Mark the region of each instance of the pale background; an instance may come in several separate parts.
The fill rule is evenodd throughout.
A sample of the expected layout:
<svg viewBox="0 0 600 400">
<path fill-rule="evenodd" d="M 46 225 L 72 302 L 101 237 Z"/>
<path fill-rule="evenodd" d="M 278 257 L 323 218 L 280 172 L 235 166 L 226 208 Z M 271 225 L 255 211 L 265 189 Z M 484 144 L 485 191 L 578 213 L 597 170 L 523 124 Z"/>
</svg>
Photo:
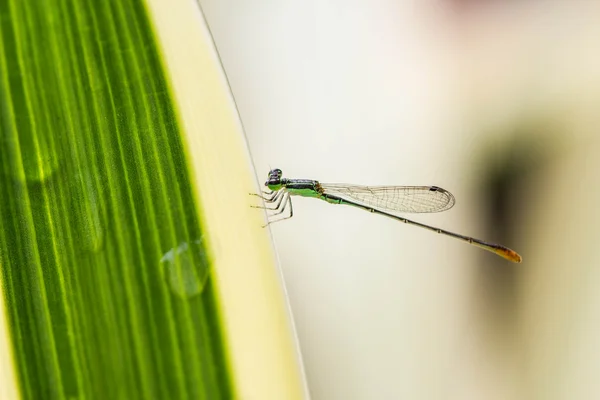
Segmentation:
<svg viewBox="0 0 600 400">
<path fill-rule="evenodd" d="M 292 0 L 284 1 L 200 0 L 234 94 L 261 184 L 271 167 L 282 168 L 285 176 L 361 184 L 438 185 L 451 191 L 458 198 L 455 208 L 442 214 L 412 216 L 418 221 L 504 244 L 520 252 L 525 261 L 517 266 L 472 246 L 348 207 L 333 206 L 310 199 L 294 199 L 295 218 L 271 226 L 289 296 L 313 400 L 396 399 L 600 399 L 600 206 L 599 175 L 600 79 L 600 6 L 588 1 L 490 1 Z"/>
</svg>

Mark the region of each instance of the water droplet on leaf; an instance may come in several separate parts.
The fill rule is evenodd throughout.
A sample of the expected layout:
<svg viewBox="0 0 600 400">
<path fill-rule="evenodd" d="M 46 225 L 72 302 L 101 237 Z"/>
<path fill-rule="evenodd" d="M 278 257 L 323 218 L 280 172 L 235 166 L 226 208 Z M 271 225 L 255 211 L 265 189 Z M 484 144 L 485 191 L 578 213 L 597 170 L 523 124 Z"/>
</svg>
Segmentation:
<svg viewBox="0 0 600 400">
<path fill-rule="evenodd" d="M 166 281 L 173 293 L 183 298 L 191 298 L 201 293 L 206 283 L 208 276 L 209 268 L 205 250 L 200 239 L 189 242 L 183 242 L 166 252 L 163 256 L 160 261 Z"/>
</svg>

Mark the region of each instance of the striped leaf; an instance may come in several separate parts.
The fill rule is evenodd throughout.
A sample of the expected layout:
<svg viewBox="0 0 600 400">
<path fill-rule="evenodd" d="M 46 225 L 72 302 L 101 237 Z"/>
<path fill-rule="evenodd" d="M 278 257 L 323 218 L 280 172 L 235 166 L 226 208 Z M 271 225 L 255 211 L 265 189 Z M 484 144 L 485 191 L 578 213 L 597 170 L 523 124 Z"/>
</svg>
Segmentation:
<svg viewBox="0 0 600 400">
<path fill-rule="evenodd" d="M 0 3 L 0 274 L 19 392 L 24 399 L 208 399 L 231 398 L 232 392 L 213 280 L 209 272 L 213 265 L 195 202 L 194 186 L 187 166 L 185 147 L 159 50 L 144 3 L 133 0 L 58 0 L 36 1 L 5 0 Z"/>
</svg>

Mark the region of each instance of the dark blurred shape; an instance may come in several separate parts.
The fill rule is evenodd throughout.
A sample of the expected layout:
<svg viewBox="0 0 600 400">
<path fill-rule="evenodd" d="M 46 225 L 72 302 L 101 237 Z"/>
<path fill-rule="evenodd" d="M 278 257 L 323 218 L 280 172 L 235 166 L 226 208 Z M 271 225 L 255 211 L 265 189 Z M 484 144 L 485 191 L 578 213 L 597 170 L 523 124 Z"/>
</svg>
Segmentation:
<svg viewBox="0 0 600 400">
<path fill-rule="evenodd" d="M 527 267 L 528 257 L 522 235 L 518 233 L 528 211 L 544 200 L 536 198 L 535 188 L 528 189 L 527 182 L 549 165 L 558 148 L 558 143 L 547 140 L 553 136 L 546 133 L 552 127 L 526 124 L 515 130 L 505 144 L 500 146 L 495 141 L 481 152 L 484 161 L 479 164 L 483 167 L 478 185 L 483 206 L 482 219 L 488 231 L 484 234 L 489 240 L 504 244 L 520 253 L 523 257 L 523 264 L 505 263 L 482 254 L 479 275 L 475 282 L 483 303 L 479 305 L 483 320 L 487 322 L 487 328 L 497 336 L 513 337 L 520 306 L 518 286 L 523 269 Z"/>
</svg>

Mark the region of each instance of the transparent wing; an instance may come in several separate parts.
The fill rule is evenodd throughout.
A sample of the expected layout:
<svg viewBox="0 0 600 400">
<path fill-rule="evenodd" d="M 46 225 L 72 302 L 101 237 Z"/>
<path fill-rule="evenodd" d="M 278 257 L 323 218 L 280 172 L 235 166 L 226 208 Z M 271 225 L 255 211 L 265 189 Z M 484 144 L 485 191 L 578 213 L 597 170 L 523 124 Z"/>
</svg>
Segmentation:
<svg viewBox="0 0 600 400">
<path fill-rule="evenodd" d="M 340 184 L 320 184 L 326 194 L 333 195 L 354 202 L 381 210 L 402 213 L 431 213 L 444 211 L 450 209 L 455 203 L 454 196 L 446 190 L 435 186 L 363 186 Z"/>
</svg>

